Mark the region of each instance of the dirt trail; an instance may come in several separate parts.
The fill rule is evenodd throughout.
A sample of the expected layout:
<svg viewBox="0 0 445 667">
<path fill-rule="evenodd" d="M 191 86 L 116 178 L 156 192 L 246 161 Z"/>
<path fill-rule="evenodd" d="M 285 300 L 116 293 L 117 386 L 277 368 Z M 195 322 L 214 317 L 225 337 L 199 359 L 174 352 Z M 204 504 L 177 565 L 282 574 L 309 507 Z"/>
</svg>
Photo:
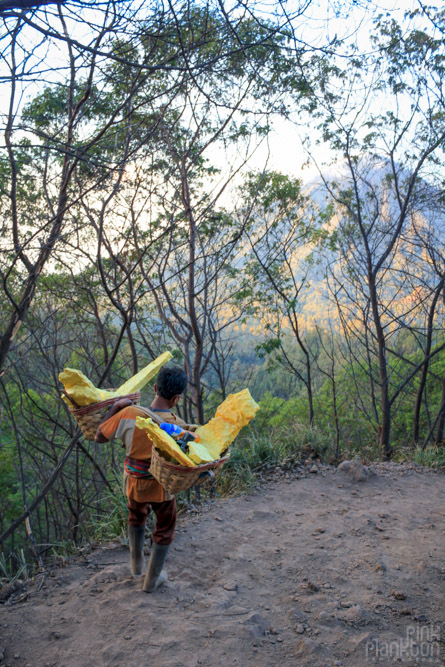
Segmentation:
<svg viewBox="0 0 445 667">
<path fill-rule="evenodd" d="M 294 472 L 265 484 L 257 493 L 233 499 L 216 499 L 203 509 L 182 519 L 168 559 L 170 582 L 150 596 L 140 591 L 141 579 L 129 578 L 127 548 L 108 544 L 56 571 L 39 590 L 37 584 L 25 593 L 21 602 L 10 601 L 0 610 L 0 665 L 42 667 L 123 666 L 127 667 L 238 666 L 363 666 L 368 664 L 445 665 L 444 475 L 416 468 L 391 464 L 376 466 L 376 475 L 361 484 L 349 480 L 344 473 L 325 467 L 300 479 Z"/>
</svg>

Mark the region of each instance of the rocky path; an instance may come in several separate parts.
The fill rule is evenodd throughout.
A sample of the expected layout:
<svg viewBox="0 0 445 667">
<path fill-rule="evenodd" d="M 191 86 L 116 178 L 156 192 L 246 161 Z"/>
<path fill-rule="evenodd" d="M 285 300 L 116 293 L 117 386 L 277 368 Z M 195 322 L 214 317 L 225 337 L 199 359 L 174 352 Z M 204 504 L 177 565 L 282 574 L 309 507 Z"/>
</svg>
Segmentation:
<svg viewBox="0 0 445 667">
<path fill-rule="evenodd" d="M 12 598 L 0 608 L 0 665 L 39 667 L 85 667 L 89 666 L 162 667 L 291 666 L 300 667 L 386 665 L 445 665 L 445 584 L 444 475 L 411 466 L 380 465 L 373 476 L 359 484 L 338 470 L 322 467 L 300 479 L 294 472 L 266 483 L 257 493 L 233 499 L 218 500 L 182 519 L 168 561 L 170 582 L 150 596 L 140 591 L 141 580 L 129 577 L 127 548 L 109 544 L 79 558 Z"/>
</svg>

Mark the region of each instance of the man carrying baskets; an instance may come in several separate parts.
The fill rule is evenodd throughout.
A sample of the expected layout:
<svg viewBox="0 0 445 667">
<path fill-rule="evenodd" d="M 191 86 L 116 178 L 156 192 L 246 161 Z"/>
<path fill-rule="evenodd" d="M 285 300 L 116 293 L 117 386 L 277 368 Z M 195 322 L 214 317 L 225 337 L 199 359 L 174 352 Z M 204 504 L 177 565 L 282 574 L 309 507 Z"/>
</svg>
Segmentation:
<svg viewBox="0 0 445 667">
<path fill-rule="evenodd" d="M 187 385 L 187 376 L 181 368 L 173 366 L 161 368 L 154 386 L 156 395 L 149 410 L 133 404 L 130 399 L 124 398 L 117 401 L 99 425 L 95 439 L 99 444 L 115 438 L 121 439 L 126 451 L 123 486 L 127 499 L 129 532 L 130 564 L 132 575 L 142 575 L 145 531 L 145 524 L 150 508 L 154 511 L 156 518 L 156 526 L 153 536 L 153 546 L 142 589 L 147 593 L 153 591 L 167 580 L 167 573 L 163 568 L 169 547 L 173 543 L 176 521 L 176 498 L 167 492 L 149 472 L 152 448 L 152 443 L 145 431 L 136 428 L 136 416 L 148 417 L 153 412 L 165 422 L 175 424 L 188 431 L 194 431 L 196 426 L 187 424 L 171 411 L 177 404 Z"/>
</svg>

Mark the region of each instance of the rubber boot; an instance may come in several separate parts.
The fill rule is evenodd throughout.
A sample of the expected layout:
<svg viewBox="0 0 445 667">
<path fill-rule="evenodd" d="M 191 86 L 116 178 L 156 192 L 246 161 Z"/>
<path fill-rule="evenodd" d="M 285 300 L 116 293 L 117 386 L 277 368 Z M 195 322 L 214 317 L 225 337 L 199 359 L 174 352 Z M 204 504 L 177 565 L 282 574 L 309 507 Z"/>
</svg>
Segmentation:
<svg viewBox="0 0 445 667">
<path fill-rule="evenodd" d="M 144 552 L 145 526 L 146 525 L 138 526 L 129 525 L 128 531 L 130 555 L 130 567 L 132 575 L 141 575 L 143 570 Z"/>
<path fill-rule="evenodd" d="M 142 590 L 148 593 L 152 592 L 168 579 L 167 571 L 162 569 L 166 558 L 169 547 L 169 545 L 160 545 L 156 543 L 153 543 L 151 554 L 144 581 Z"/>
</svg>

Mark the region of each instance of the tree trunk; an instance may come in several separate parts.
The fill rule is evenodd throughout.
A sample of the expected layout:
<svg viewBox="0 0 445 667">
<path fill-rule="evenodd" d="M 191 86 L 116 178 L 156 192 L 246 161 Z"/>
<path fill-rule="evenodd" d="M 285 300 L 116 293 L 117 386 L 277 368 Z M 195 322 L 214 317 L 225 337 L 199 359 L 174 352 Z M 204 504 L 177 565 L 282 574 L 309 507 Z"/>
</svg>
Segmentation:
<svg viewBox="0 0 445 667">
<path fill-rule="evenodd" d="M 426 387 L 426 383 L 429 367 L 429 357 L 431 350 L 433 330 L 433 324 L 436 305 L 443 288 L 445 278 L 443 277 L 436 288 L 432 302 L 428 313 L 427 330 L 427 337 L 425 350 L 424 354 L 425 362 L 423 366 L 417 393 L 413 421 L 413 446 L 416 447 L 419 441 L 420 419 L 420 414 L 423 394 Z"/>
<path fill-rule="evenodd" d="M 379 426 L 381 450 L 386 460 L 390 460 L 392 453 L 392 448 L 390 444 L 391 414 L 391 407 L 389 397 L 388 376 L 388 372 L 386 352 L 386 344 L 384 332 L 382 327 L 378 303 L 377 291 L 375 277 L 374 273 L 368 273 L 368 284 L 370 292 L 372 310 L 378 348 L 379 377 L 381 408 L 381 423 Z"/>
<path fill-rule="evenodd" d="M 440 412 L 438 422 L 438 428 L 435 440 L 435 445 L 438 446 L 444 444 L 445 420 L 445 373 L 442 379 L 442 390 Z"/>
</svg>

